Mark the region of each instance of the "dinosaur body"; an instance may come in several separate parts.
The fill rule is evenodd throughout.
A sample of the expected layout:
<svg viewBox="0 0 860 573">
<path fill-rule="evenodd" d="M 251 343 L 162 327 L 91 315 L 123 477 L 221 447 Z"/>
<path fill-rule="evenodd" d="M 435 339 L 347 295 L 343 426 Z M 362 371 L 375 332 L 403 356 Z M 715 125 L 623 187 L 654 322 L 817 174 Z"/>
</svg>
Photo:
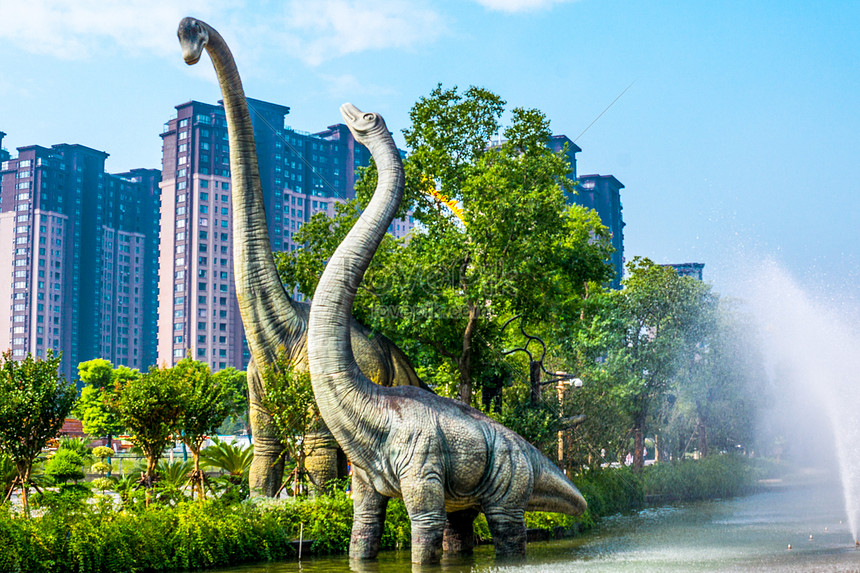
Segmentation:
<svg viewBox="0 0 860 573">
<path fill-rule="evenodd" d="M 308 356 L 313 388 L 323 418 L 354 466 L 355 515 L 350 546 L 351 558 L 374 558 L 378 552 L 388 498 L 403 497 L 412 525 L 412 561 L 420 564 L 440 559 L 444 531 L 447 545 L 462 546 L 471 532 L 472 520 L 479 510 L 485 513 L 492 532 L 497 554 L 520 554 L 525 552 L 526 532 L 523 513 L 527 510 L 553 511 L 577 515 L 586 510 L 585 500 L 559 469 L 520 436 L 467 405 L 408 387 L 386 388 L 375 384 L 360 372 L 353 353 L 349 321 L 356 290 L 402 199 L 404 179 L 400 156 L 383 120 L 374 114 L 365 114 L 347 103 L 340 110 L 355 138 L 370 149 L 378 168 L 378 185 L 372 200 L 330 260 L 317 287 L 308 324 Z"/>
<path fill-rule="evenodd" d="M 280 348 L 286 349 L 291 362 L 299 370 L 307 370 L 307 325 L 309 306 L 295 301 L 285 292 L 273 260 L 267 227 L 251 118 L 238 71 L 227 44 L 216 30 L 204 22 L 186 17 L 179 25 L 178 34 L 186 63 L 190 65 L 198 61 L 204 49 L 209 53 L 221 88 L 228 129 L 232 180 L 233 260 L 238 303 L 251 356 L 248 373 L 251 430 L 255 440 L 255 456 L 250 472 L 250 486 L 254 493 L 273 496 L 280 486 L 283 472 L 282 445 L 271 425 L 271 416 L 262 403 L 265 392 L 259 366 L 273 363 Z M 408 385 L 424 387 L 405 355 L 386 337 L 374 335 L 350 316 L 349 324 L 357 363 L 365 375 L 382 385 Z M 337 475 L 337 445 L 326 429 L 309 438 L 313 448 L 306 463 L 313 481 L 321 485 Z"/>
</svg>

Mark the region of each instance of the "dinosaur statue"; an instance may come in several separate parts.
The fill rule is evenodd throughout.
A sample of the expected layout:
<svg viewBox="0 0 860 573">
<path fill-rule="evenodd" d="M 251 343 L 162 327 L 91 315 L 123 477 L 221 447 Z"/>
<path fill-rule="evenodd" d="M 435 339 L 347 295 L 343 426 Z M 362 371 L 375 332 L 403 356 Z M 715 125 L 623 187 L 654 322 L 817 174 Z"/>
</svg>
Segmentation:
<svg viewBox="0 0 860 573">
<path fill-rule="evenodd" d="M 200 60 L 204 47 L 209 54 L 221 87 L 228 128 L 232 179 L 233 239 L 233 261 L 239 309 L 252 359 L 247 372 L 249 391 L 250 423 L 255 442 L 255 455 L 250 471 L 250 487 L 255 494 L 273 496 L 280 487 L 283 473 L 282 446 L 271 426 L 271 416 L 261 402 L 265 392 L 259 367 L 273 363 L 280 348 L 285 348 L 291 363 L 297 368 L 307 371 L 307 325 L 309 305 L 292 300 L 283 287 L 274 263 L 269 241 L 252 124 L 240 77 L 232 55 L 222 36 L 208 24 L 193 18 L 184 18 L 179 25 L 178 34 L 185 62 L 191 66 Z M 360 369 L 367 377 L 384 386 L 399 385 L 419 386 L 429 390 L 419 379 L 405 354 L 384 336 L 374 334 L 354 319 L 349 319 L 354 354 Z M 330 433 L 325 428 L 309 437 L 310 453 L 306 463 L 313 483 L 324 484 L 337 475 L 338 460 L 337 445 Z"/>
<path fill-rule="evenodd" d="M 350 544 L 350 558 L 372 559 L 378 552 L 388 498 L 402 497 L 411 520 L 413 564 L 439 561 L 443 547 L 443 532 L 462 544 L 471 532 L 472 520 L 479 510 L 485 513 L 491 530 L 497 555 L 522 555 L 526 550 L 525 510 L 551 511 L 577 515 L 586 510 L 586 502 L 578 490 L 553 463 L 517 434 L 465 404 L 411 387 L 382 387 L 369 380 L 358 367 L 352 349 L 351 311 L 356 291 L 369 264 L 402 200 L 404 177 L 400 156 L 381 116 L 363 112 L 346 103 L 340 110 L 354 137 L 371 151 L 378 168 L 378 184 L 371 202 L 331 258 L 319 282 L 311 306 L 308 328 L 308 361 L 314 393 L 323 419 L 353 464 L 354 520 Z"/>
</svg>

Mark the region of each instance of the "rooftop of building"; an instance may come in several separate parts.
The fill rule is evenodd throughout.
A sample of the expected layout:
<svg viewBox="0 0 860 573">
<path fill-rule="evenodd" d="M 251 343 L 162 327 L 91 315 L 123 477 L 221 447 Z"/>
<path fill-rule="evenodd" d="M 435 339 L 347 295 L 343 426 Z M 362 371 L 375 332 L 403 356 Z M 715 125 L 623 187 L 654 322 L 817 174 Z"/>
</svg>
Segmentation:
<svg viewBox="0 0 860 573">
<path fill-rule="evenodd" d="M 624 189 L 625 187 L 615 176 L 611 175 L 589 174 L 585 175 L 579 175 L 576 180 L 582 181 L 587 180 L 598 181 L 596 180 L 604 181 L 618 189 Z"/>
</svg>

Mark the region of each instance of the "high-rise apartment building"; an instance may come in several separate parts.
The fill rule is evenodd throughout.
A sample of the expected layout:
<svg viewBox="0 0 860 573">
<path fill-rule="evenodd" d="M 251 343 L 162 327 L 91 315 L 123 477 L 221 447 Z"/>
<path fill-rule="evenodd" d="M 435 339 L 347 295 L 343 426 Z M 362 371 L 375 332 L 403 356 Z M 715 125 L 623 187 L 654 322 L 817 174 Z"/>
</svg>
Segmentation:
<svg viewBox="0 0 860 573">
<path fill-rule="evenodd" d="M 153 362 L 154 307 L 145 300 L 155 293 L 158 184 L 160 173 L 154 170 L 137 170 L 127 174 L 111 175 L 104 172 L 104 163 L 109 154 L 80 145 L 59 144 L 48 148 L 37 146 L 18 147 L 18 156 L 4 161 L 0 170 L 0 244 L 10 245 L 0 253 L 0 349 L 11 349 L 14 359 L 28 354 L 43 357 L 48 349 L 63 353 L 62 371 L 70 380 L 79 362 L 98 357 L 134 368 L 144 368 Z"/>
<path fill-rule="evenodd" d="M 625 187 L 613 175 L 589 175 L 577 176 L 577 159 L 575 155 L 583 150 L 565 135 L 555 135 L 550 138 L 549 147 L 557 153 L 566 149 L 566 155 L 571 167 L 570 178 L 576 182 L 575 193 L 568 197 L 568 202 L 577 204 L 595 210 L 601 218 L 601 222 L 610 230 L 614 252 L 611 257 L 611 263 L 615 271 L 615 278 L 611 281 L 610 286 L 616 289 L 620 288 L 624 270 L 623 235 L 624 222 L 622 216 L 622 208 L 620 196 L 620 190 Z"/>
<path fill-rule="evenodd" d="M 705 264 L 703 263 L 680 263 L 678 264 L 669 264 L 663 265 L 673 268 L 679 276 L 693 278 L 700 281 L 703 281 L 703 271 Z"/>
<path fill-rule="evenodd" d="M 176 117 L 168 121 L 162 134 L 163 144 L 160 276 L 159 281 L 158 363 L 174 364 L 188 354 L 218 370 L 230 366 L 245 369 L 249 358 L 236 299 L 233 275 L 229 149 L 224 106 L 191 101 L 176 107 Z M 370 152 L 356 142 L 345 125 L 337 124 L 317 133 L 302 132 L 285 125 L 289 107 L 248 98 L 253 126 L 268 229 L 273 251 L 291 251 L 297 249 L 293 234 L 315 213 L 334 214 L 334 204 L 353 198 L 357 167 L 369 165 Z M 413 226 L 409 221 L 398 221 L 394 224 L 402 237 Z"/>
<path fill-rule="evenodd" d="M 620 190 L 624 188 L 623 184 L 611 175 L 595 175 L 582 175 L 577 178 L 577 193 L 573 199 L 575 203 L 594 209 L 600 217 L 603 224 L 609 229 L 611 236 L 611 241 L 614 251 L 611 256 L 611 263 L 615 271 L 615 276 L 611 283 L 612 288 L 620 289 L 624 271 L 623 230 L 625 225 L 622 216 L 622 208 L 620 196 Z"/>
<path fill-rule="evenodd" d="M 9 153 L 2 145 L 2 141 L 6 134 L 5 132 L 0 131 L 0 162 L 6 161 L 11 157 Z"/>
</svg>

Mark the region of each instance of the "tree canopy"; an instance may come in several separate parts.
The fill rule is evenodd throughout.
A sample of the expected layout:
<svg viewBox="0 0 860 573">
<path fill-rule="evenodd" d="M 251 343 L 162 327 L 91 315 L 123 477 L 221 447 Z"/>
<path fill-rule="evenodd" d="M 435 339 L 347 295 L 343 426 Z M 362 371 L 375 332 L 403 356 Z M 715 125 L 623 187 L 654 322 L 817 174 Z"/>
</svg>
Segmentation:
<svg viewBox="0 0 860 573">
<path fill-rule="evenodd" d="M 538 110 L 512 109 L 510 126 L 503 130 L 504 143 L 489 146 L 490 139 L 499 129 L 505 102 L 488 90 L 472 87 L 462 93 L 439 86 L 428 96 L 419 100 L 410 112 L 411 126 L 403 132 L 410 152 L 405 160 L 406 186 L 402 215 L 409 210 L 419 226 L 405 240 L 385 239 L 377 252 L 356 298 L 355 313 L 360 320 L 396 340 L 417 365 L 426 365 L 421 373 L 442 392 L 447 384 L 454 383 L 453 395 L 471 404 L 477 387 L 496 374 L 501 358 L 499 340 L 504 319 L 521 312 L 527 321 L 537 322 L 556 311 L 573 309 L 588 281 L 606 282 L 612 271 L 606 263 L 610 250 L 608 233 L 596 213 L 566 202 L 565 195 L 574 189 L 565 153 L 554 153 L 547 145 L 551 136 L 548 120 Z M 339 207 L 334 218 L 315 216 L 296 233 L 296 240 L 306 244 L 304 249 L 278 255 L 279 268 L 288 287 L 297 286 L 302 292 L 312 293 L 325 262 L 351 227 L 376 186 L 375 168 L 371 165 L 357 185 L 357 200 Z M 463 210 L 463 220 L 452 213 L 445 202 L 455 202 Z"/>
<path fill-rule="evenodd" d="M 126 381 L 137 378 L 142 374 L 137 370 L 122 366 L 115 368 L 107 359 L 95 359 L 78 364 L 78 378 L 83 385 L 80 396 L 75 404 L 72 414 L 82 422 L 83 431 L 92 436 L 110 436 L 117 435 L 123 432 L 125 428 L 115 411 L 110 408 L 109 404 L 117 386 L 122 386 Z"/>
<path fill-rule="evenodd" d="M 27 490 L 30 484 L 30 476 L 33 463 L 49 440 L 57 436 L 64 420 L 70 411 L 76 394 L 74 385 L 68 383 L 58 370 L 61 358 L 49 350 L 45 359 L 33 358 L 29 353 L 23 361 L 13 360 L 11 351 L 4 353 L 0 362 L 0 453 L 5 454 L 14 462 L 18 475 L 18 481 L 23 487 L 23 505 L 27 509 Z"/>
</svg>

